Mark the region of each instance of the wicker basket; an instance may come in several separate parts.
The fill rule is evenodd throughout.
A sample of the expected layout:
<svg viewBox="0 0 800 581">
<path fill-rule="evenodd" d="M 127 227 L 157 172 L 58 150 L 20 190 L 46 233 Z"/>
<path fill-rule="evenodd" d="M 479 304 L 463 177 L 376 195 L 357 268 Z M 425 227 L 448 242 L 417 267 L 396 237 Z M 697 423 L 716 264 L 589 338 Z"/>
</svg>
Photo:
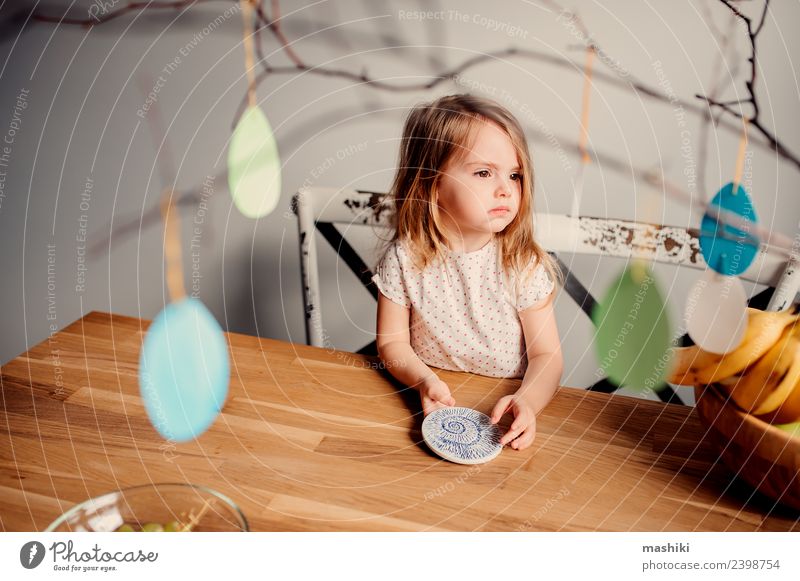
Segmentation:
<svg viewBox="0 0 800 581">
<path fill-rule="evenodd" d="M 696 409 L 721 455 L 724 464 L 749 485 L 782 504 L 800 510 L 800 439 L 755 417 L 740 410 L 715 385 L 707 386 L 695 386 Z"/>
</svg>

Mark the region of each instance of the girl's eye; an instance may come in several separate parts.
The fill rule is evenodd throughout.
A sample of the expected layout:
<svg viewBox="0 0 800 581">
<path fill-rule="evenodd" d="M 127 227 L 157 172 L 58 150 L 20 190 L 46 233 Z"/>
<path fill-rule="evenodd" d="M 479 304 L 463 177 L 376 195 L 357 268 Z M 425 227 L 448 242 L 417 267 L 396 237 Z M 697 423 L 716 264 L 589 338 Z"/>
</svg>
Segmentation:
<svg viewBox="0 0 800 581">
<path fill-rule="evenodd" d="M 474 175 L 478 176 L 483 178 L 490 177 L 491 173 L 490 170 L 478 170 Z M 521 173 L 516 172 L 511 174 L 511 179 L 514 181 L 521 181 L 522 177 Z"/>
</svg>

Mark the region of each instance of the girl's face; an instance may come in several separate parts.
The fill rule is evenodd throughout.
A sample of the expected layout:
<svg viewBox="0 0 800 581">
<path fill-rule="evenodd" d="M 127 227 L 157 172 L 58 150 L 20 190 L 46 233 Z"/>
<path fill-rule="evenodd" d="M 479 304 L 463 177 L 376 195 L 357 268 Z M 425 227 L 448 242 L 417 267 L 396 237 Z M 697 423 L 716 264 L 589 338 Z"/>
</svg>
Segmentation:
<svg viewBox="0 0 800 581">
<path fill-rule="evenodd" d="M 518 214 L 521 194 L 521 167 L 514 147 L 508 135 L 496 123 L 484 122 L 477 127 L 473 147 L 458 161 L 450 160 L 441 171 L 437 203 L 447 238 L 450 244 L 468 251 L 476 249 L 488 242 L 492 235 L 505 229 Z"/>
</svg>

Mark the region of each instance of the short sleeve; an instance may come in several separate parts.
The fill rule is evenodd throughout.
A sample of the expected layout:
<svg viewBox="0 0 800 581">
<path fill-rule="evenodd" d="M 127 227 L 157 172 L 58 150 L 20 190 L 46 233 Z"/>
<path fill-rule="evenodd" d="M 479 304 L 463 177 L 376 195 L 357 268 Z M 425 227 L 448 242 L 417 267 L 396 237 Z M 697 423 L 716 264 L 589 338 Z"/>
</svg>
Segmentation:
<svg viewBox="0 0 800 581">
<path fill-rule="evenodd" d="M 528 271 L 524 272 L 520 277 L 519 291 L 517 297 L 517 303 L 516 307 L 518 311 L 524 310 L 534 305 L 540 301 L 548 297 L 553 291 L 555 287 L 555 283 L 549 277 L 546 270 L 543 265 L 537 263 L 532 272 Z"/>
<path fill-rule="evenodd" d="M 376 272 L 371 279 L 376 285 L 382 294 L 388 298 L 393 302 L 405 307 L 409 307 L 411 303 L 409 299 L 407 288 L 403 276 L 403 271 L 398 253 L 398 246 L 396 243 L 391 245 L 376 266 Z"/>
</svg>

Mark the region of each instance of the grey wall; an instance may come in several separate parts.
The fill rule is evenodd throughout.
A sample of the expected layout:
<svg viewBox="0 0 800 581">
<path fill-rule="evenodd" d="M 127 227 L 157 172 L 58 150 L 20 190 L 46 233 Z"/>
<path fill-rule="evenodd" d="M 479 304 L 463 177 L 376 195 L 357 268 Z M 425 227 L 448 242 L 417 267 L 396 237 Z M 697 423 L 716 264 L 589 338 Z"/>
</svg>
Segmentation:
<svg viewBox="0 0 800 581">
<path fill-rule="evenodd" d="M 514 46 L 576 63 L 566 66 L 518 56 L 484 62 L 429 91 L 386 92 L 343 79 L 307 74 L 273 75 L 258 89 L 258 97 L 275 130 L 283 161 L 283 192 L 279 209 L 263 220 L 246 220 L 231 204 L 225 176 L 225 158 L 235 112 L 246 92 L 240 18 L 234 2 L 208 1 L 184 11 L 154 10 L 130 14 L 92 28 L 25 21 L 29 7 L 7 2 L 0 7 L 0 139 L 11 134 L 0 204 L 0 293 L 0 361 L 5 362 L 92 309 L 152 319 L 165 303 L 160 223 L 139 224 L 139 218 L 156 207 L 164 184 L 155 165 L 161 138 L 150 130 L 155 110 L 137 116 L 158 75 L 165 75 L 156 100 L 174 163 L 177 188 L 187 190 L 209 183 L 206 207 L 185 206 L 183 222 L 202 221 L 200 239 L 194 250 L 184 227 L 187 287 L 195 264 L 199 294 L 226 330 L 304 342 L 295 219 L 287 211 L 292 193 L 303 183 L 387 190 L 393 174 L 402 122 L 410 105 L 439 95 L 467 90 L 496 98 L 516 113 L 528 130 L 536 168 L 537 210 L 568 212 L 581 102 L 583 52 L 572 29 L 546 2 L 501 2 L 424 2 L 425 9 L 443 11 L 428 20 L 407 15 L 423 2 L 283 2 L 284 30 L 305 62 L 367 74 L 397 85 L 420 83 L 477 55 Z M 655 3 L 614 1 L 572 3 L 609 57 L 596 71 L 640 82 L 695 104 L 695 93 L 710 93 L 721 78 L 720 99 L 743 98 L 748 46 L 744 28 L 716 1 Z M 688 188 L 685 168 L 696 162 L 701 139 L 699 116 L 686 111 L 683 127 L 676 107 L 598 78 L 592 102 L 591 146 L 618 163 L 593 164 L 587 171 L 582 213 L 696 226 L 701 216 L 632 177 L 631 169 L 664 168 L 668 177 Z M 794 152 L 800 152 L 797 81 L 793 63 L 800 54 L 800 40 L 790 27 L 800 16 L 797 2 L 774 2 L 759 43 L 759 94 L 762 122 Z M 325 329 L 338 348 L 355 350 L 372 339 L 375 304 L 324 244 L 320 245 Z M 751 189 L 762 223 L 791 237 L 798 231 L 798 168 L 754 143 L 748 163 Z M 583 387 L 593 382 L 597 361 L 590 344 L 590 323 L 564 294 L 556 306 L 567 362 L 565 384 Z M 732 178 L 738 138 L 734 131 L 711 128 L 704 180 L 694 192 L 711 194 Z M 619 261 L 565 257 L 585 284 L 600 294 L 624 265 Z M 698 272 L 657 267 L 663 288 L 669 291 L 673 320 L 679 322 L 687 292 Z M 289 64 L 272 35 L 263 34 L 265 51 L 275 67 Z M 102 243 L 112 233 L 119 235 L 81 269 L 83 246 Z M 92 3 L 76 1 L 70 14 L 85 18 Z M 692 143 L 689 159 L 682 156 L 682 130 Z M 734 30 L 726 59 L 721 34 Z M 741 4 L 755 17 L 760 1 Z M 64 11 L 52 5 L 40 9 L 54 15 Z M 23 110 L 16 101 L 27 91 Z"/>
</svg>

